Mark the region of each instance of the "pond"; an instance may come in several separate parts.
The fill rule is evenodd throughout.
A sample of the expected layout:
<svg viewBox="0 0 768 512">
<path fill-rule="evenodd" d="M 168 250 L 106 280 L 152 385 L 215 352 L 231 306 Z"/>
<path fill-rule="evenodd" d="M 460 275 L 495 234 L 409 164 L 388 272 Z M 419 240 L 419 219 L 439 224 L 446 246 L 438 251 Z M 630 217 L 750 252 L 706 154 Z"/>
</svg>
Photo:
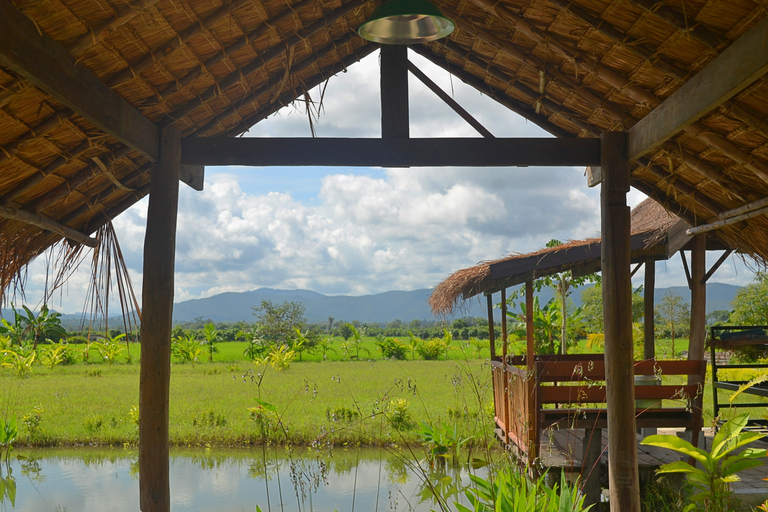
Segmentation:
<svg viewBox="0 0 768 512">
<path fill-rule="evenodd" d="M 174 512 L 232 512 L 255 511 L 257 506 L 264 512 L 403 511 L 421 511 L 440 510 L 432 489 L 438 490 L 451 510 L 455 510 L 454 501 L 468 504 L 462 489 L 470 484 L 469 473 L 485 476 L 485 471 L 472 469 L 466 465 L 437 470 L 424 461 L 418 462 L 414 454 L 386 449 L 338 448 L 320 452 L 305 449 L 285 450 L 254 448 L 250 449 L 212 450 L 201 449 L 172 449 L 170 475 L 172 508 Z M 104 512 L 136 512 L 139 508 L 138 457 L 135 449 L 72 448 L 68 449 L 21 449 L 14 452 L 9 465 L 3 463 L 0 484 L 2 499 L 0 510 L 22 512 Z"/>
</svg>

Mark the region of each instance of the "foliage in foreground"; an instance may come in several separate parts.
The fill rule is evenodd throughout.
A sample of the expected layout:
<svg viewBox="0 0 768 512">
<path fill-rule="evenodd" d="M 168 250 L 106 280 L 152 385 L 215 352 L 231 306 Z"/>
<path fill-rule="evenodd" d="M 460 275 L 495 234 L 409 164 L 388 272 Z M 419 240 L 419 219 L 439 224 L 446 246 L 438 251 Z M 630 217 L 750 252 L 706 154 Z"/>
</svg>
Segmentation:
<svg viewBox="0 0 768 512">
<path fill-rule="evenodd" d="M 686 462 L 678 461 L 663 465 L 656 473 L 684 473 L 688 481 L 698 492 L 691 497 L 693 502 L 684 511 L 694 510 L 702 503 L 708 512 L 726 512 L 730 510 L 731 483 L 739 480 L 738 472 L 763 465 L 763 461 L 756 460 L 767 455 L 767 449 L 746 448 L 737 454 L 730 455 L 734 450 L 766 436 L 756 432 L 742 432 L 749 418 L 749 414 L 740 414 L 726 422 L 713 439 L 711 452 L 707 452 L 676 436 L 664 435 L 654 435 L 643 439 L 642 444 L 671 449 L 696 460 L 702 465 L 702 470 Z"/>
<path fill-rule="evenodd" d="M 474 508 L 469 508 L 457 502 L 455 506 L 459 512 L 571 512 L 588 511 L 592 506 L 584 506 L 585 496 L 581 495 L 575 486 L 571 488 L 566 479 L 565 472 L 561 472 L 561 485 L 547 486 L 545 482 L 546 474 L 542 475 L 537 479 L 531 480 L 520 472 L 513 469 L 505 469 L 498 474 L 493 482 L 486 480 L 475 475 L 469 475 L 475 486 L 464 492 Z"/>
</svg>

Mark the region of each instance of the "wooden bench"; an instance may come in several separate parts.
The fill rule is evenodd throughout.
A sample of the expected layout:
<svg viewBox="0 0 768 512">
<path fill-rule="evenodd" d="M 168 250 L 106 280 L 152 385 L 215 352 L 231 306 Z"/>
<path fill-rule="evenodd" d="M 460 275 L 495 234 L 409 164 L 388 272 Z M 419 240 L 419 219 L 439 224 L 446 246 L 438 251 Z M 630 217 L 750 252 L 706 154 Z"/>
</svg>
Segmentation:
<svg viewBox="0 0 768 512">
<path fill-rule="evenodd" d="M 536 361 L 536 409 L 538 413 L 538 427 L 540 431 L 556 425 L 560 428 L 581 428 L 590 429 L 607 427 L 607 410 L 603 407 L 606 401 L 604 360 L 591 355 L 586 359 L 581 355 L 553 357 Z M 701 416 L 700 407 L 694 407 L 694 399 L 699 398 L 702 391 L 701 387 L 706 366 L 706 361 L 668 361 L 647 360 L 635 362 L 634 375 L 657 376 L 663 377 L 671 375 L 694 376 L 694 384 L 685 384 L 635 385 L 636 411 L 637 428 L 656 427 L 682 427 L 694 429 Z"/>
</svg>

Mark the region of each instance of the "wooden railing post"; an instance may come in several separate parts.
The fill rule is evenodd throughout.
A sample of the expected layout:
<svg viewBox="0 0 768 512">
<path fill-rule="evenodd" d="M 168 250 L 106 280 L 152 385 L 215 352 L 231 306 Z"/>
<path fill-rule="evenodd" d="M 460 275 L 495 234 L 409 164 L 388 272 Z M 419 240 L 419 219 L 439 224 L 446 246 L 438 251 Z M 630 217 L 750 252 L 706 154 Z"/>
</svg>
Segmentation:
<svg viewBox="0 0 768 512">
<path fill-rule="evenodd" d="M 695 236 L 693 240 L 691 255 L 691 310 L 688 360 L 704 360 L 706 333 L 706 284 L 705 280 L 706 270 L 706 234 L 702 233 Z M 694 446 L 698 446 L 699 435 L 703 426 L 703 419 L 702 415 L 704 374 L 689 376 L 688 384 L 699 384 L 701 388 L 698 394 L 692 398 L 695 421 L 692 430 L 691 441 Z"/>
<path fill-rule="evenodd" d="M 533 284 L 532 280 L 527 280 L 525 285 L 526 303 L 526 346 L 527 392 L 528 416 L 527 415 L 528 431 L 529 455 L 528 460 L 529 464 L 538 457 L 539 447 L 538 412 L 537 408 L 536 389 L 535 347 L 533 317 L 534 300 L 533 293 Z"/>
<path fill-rule="evenodd" d="M 511 427 L 510 400 L 509 389 L 509 375 L 507 369 L 508 362 L 507 359 L 508 352 L 507 339 L 507 320 L 506 289 L 501 289 L 501 310 L 502 332 L 502 355 L 504 410 L 504 441 L 507 446 L 509 443 L 509 430 Z"/>
<path fill-rule="evenodd" d="M 636 434 L 634 383 L 630 262 L 630 210 L 625 200 L 630 187 L 630 172 L 627 157 L 627 134 L 623 132 L 608 132 L 601 135 L 601 163 L 603 179 L 601 188 L 602 278 L 604 317 L 607 415 L 609 446 L 609 481 L 611 509 L 617 512 L 640 512 L 638 459 Z"/>
<path fill-rule="evenodd" d="M 174 286 L 174 266 L 177 210 L 181 154 L 180 134 L 176 128 L 166 128 L 161 131 L 160 159 L 151 176 L 151 180 L 144 250 L 141 337 L 139 446 L 139 471 L 140 509 L 144 512 L 170 512 L 169 464 L 169 436 L 170 343 Z"/>
</svg>

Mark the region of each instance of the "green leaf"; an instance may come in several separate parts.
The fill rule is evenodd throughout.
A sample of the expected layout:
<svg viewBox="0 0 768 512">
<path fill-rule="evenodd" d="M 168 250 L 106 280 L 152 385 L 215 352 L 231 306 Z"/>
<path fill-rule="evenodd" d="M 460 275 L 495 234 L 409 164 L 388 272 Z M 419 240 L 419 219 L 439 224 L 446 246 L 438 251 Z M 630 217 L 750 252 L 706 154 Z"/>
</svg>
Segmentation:
<svg viewBox="0 0 768 512">
<path fill-rule="evenodd" d="M 254 398 L 255 401 L 264 408 L 272 412 L 277 413 L 277 410 L 275 406 L 258 398 Z"/>
<path fill-rule="evenodd" d="M 657 474 L 672 473 L 691 473 L 700 472 L 702 471 L 694 467 L 688 463 L 683 461 L 677 461 L 665 464 L 660 467 L 656 472 Z"/>
<path fill-rule="evenodd" d="M 758 460 L 754 458 L 743 458 L 734 462 L 726 467 L 724 462 L 722 469 L 722 472 L 724 476 L 732 475 L 736 473 L 744 470 L 753 468 L 763 466 L 763 461 Z"/>
<path fill-rule="evenodd" d="M 741 431 L 746 425 L 750 416 L 745 413 L 735 416 L 722 425 L 720 429 L 713 439 L 711 453 L 711 457 L 717 459 L 722 456 L 721 451 L 729 440 L 736 438 Z"/>
<path fill-rule="evenodd" d="M 687 441 L 676 436 L 666 435 L 651 435 L 644 439 L 640 444 L 670 449 L 691 457 L 705 464 L 710 458 L 709 454 L 705 451 L 695 447 Z"/>
</svg>

